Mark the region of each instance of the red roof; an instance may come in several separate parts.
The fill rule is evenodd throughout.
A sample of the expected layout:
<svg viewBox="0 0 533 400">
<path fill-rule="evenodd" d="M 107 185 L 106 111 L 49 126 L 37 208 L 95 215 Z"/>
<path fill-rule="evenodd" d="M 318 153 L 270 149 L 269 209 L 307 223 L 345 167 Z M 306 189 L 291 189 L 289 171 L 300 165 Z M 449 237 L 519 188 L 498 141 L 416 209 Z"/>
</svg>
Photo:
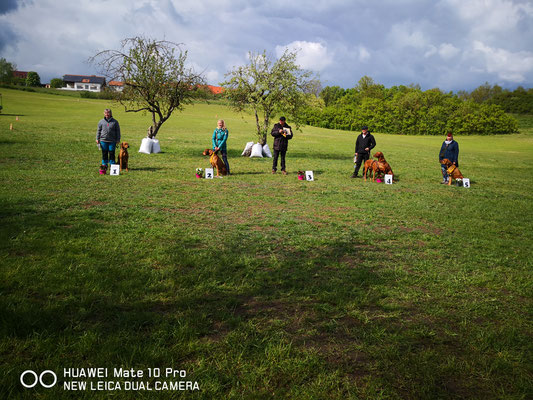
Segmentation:
<svg viewBox="0 0 533 400">
<path fill-rule="evenodd" d="M 206 85 L 209 90 L 214 94 L 220 94 L 224 92 L 224 88 L 216 86 L 208 85 Z"/>
<path fill-rule="evenodd" d="M 118 81 L 109 81 L 108 84 L 108 86 L 123 86 L 124 84 L 124 82 Z"/>
</svg>

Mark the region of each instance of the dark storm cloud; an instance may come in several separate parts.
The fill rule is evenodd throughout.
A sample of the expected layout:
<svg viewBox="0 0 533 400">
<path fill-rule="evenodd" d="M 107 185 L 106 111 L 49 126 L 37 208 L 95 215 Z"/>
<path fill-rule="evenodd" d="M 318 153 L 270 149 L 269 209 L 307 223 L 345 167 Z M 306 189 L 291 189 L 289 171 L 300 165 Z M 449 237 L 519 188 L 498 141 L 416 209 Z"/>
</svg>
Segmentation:
<svg viewBox="0 0 533 400">
<path fill-rule="evenodd" d="M 0 15 L 4 14 L 17 9 L 18 5 L 18 1 L 16 0 L 2 0 L 0 3 Z"/>
</svg>

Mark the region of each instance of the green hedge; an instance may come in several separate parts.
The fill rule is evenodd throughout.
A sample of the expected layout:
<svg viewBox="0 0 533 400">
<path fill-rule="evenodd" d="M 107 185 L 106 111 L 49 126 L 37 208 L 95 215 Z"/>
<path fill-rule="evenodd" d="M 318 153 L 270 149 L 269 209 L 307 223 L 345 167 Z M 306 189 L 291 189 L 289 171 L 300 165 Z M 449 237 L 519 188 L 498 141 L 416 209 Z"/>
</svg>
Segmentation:
<svg viewBox="0 0 533 400">
<path fill-rule="evenodd" d="M 450 93 L 446 94 L 437 89 L 423 91 L 416 87 L 407 87 L 403 86 L 387 89 L 380 85 L 372 84 L 363 90 L 351 89 L 332 105 L 321 108 L 314 108 L 306 110 L 305 117 L 307 124 L 324 128 L 350 130 L 360 130 L 362 126 L 367 125 L 371 130 L 386 133 L 417 135 L 441 135 L 449 131 L 464 135 L 481 135 L 508 134 L 518 132 L 518 125 L 515 118 L 505 113 L 500 106 L 488 103 L 479 103 L 469 100 L 464 100 Z"/>
</svg>

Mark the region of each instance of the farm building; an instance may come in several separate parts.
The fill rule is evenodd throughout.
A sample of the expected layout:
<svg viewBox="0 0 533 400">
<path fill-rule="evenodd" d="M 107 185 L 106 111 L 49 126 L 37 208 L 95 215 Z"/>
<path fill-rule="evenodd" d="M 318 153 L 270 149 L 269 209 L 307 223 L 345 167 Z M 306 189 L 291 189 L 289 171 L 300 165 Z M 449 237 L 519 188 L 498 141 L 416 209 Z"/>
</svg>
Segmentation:
<svg viewBox="0 0 533 400">
<path fill-rule="evenodd" d="M 13 76 L 14 78 L 25 79 L 23 80 L 27 79 L 28 72 L 26 71 L 13 71 Z"/>
</svg>

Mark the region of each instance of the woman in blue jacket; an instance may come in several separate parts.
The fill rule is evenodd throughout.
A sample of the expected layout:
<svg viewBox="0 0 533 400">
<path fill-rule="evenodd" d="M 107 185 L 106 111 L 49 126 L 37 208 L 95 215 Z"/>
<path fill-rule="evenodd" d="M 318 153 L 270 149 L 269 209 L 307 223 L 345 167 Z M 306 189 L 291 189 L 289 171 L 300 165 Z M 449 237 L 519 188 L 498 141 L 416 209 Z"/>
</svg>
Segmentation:
<svg viewBox="0 0 533 400">
<path fill-rule="evenodd" d="M 446 139 L 443 143 L 440 150 L 439 155 L 439 162 L 444 159 L 450 160 L 455 166 L 459 167 L 458 161 L 459 147 L 457 142 L 453 140 L 453 136 L 450 131 L 447 135 Z M 448 184 L 449 177 L 447 173 L 447 169 L 445 165 L 441 164 L 441 168 L 443 179 L 442 184 Z"/>
<path fill-rule="evenodd" d="M 228 175 L 230 174 L 230 169 L 229 164 L 227 158 L 227 146 L 228 130 L 223 119 L 217 121 L 217 128 L 214 130 L 212 138 L 212 147 L 215 152 L 220 150 L 221 155 L 226 167 Z"/>
</svg>

